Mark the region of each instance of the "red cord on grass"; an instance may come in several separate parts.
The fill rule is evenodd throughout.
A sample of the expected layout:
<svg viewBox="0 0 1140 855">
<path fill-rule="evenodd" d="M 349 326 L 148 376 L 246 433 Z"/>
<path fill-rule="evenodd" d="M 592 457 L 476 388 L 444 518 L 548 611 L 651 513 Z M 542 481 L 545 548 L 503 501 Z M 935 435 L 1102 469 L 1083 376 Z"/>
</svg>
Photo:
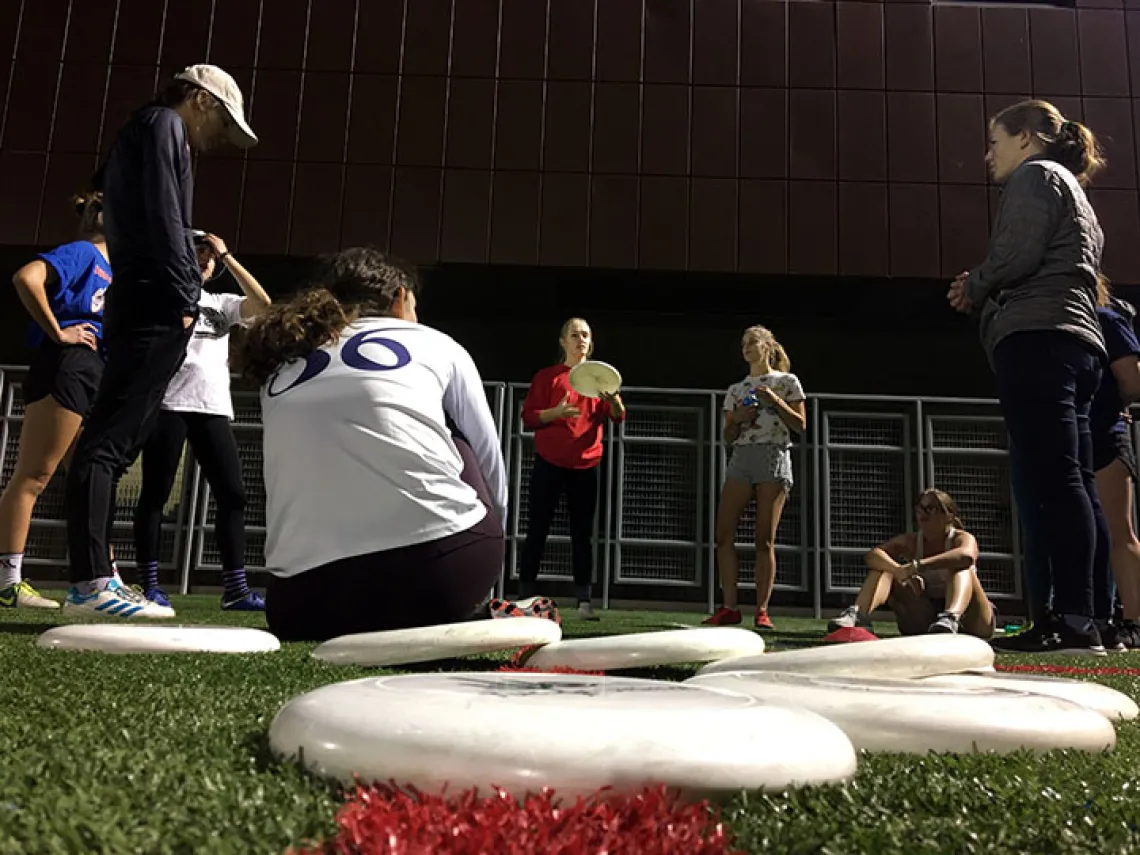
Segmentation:
<svg viewBox="0 0 1140 855">
<path fill-rule="evenodd" d="M 997 671 L 1063 674 L 1118 676 L 1140 676 L 1140 668 L 1094 667 L 1086 667 L 1066 666 L 1047 664 L 1036 664 L 1034 665 L 994 665 Z"/>
<path fill-rule="evenodd" d="M 473 789 L 453 798 L 403 790 L 393 785 L 359 788 L 337 816 L 338 836 L 329 842 L 290 855 L 485 855 L 673 855 L 732 855 L 730 835 L 706 803 L 680 805 L 663 786 L 648 788 L 636 795 L 618 796 L 606 790 L 567 806 L 557 806 L 554 792 L 547 789 L 520 802 L 501 790 L 480 798 Z"/>
</svg>

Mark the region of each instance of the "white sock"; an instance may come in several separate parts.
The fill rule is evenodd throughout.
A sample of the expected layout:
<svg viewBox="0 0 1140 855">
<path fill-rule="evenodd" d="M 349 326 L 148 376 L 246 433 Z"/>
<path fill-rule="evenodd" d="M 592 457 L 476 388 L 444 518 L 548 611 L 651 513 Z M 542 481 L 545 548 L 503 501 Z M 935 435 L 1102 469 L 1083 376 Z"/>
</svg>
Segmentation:
<svg viewBox="0 0 1140 855">
<path fill-rule="evenodd" d="M 20 553 L 15 554 L 0 554 L 0 590 L 4 590 L 17 584 L 22 581 L 22 563 L 24 555 Z"/>
</svg>

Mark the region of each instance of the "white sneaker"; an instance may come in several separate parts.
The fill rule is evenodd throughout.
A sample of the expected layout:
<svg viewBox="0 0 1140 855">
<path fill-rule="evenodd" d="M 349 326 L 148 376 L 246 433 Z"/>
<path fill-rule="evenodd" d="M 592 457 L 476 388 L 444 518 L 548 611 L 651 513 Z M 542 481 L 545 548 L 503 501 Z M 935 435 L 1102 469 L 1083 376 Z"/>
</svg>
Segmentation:
<svg viewBox="0 0 1140 855">
<path fill-rule="evenodd" d="M 24 580 L 0 592 L 0 607 L 29 609 L 46 609 L 50 610 L 59 609 L 60 605 L 57 601 L 43 597 L 28 581 Z"/>
<path fill-rule="evenodd" d="M 579 603 L 578 610 L 578 615 L 579 619 L 589 621 L 596 621 L 600 619 L 594 612 L 591 602 L 584 601 Z"/>
<path fill-rule="evenodd" d="M 130 589 L 112 578 L 104 589 L 83 594 L 74 586 L 69 589 L 63 604 L 63 612 L 65 616 L 76 618 L 166 619 L 175 617 L 175 611 L 171 608 L 153 603 L 140 593 Z"/>
</svg>

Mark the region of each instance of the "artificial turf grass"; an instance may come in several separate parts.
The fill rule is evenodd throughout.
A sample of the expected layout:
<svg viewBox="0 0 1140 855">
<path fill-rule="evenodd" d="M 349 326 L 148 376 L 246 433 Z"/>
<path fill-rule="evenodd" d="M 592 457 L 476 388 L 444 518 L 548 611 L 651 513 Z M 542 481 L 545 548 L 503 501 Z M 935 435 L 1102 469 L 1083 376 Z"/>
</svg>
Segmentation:
<svg viewBox="0 0 1140 855">
<path fill-rule="evenodd" d="M 321 664 L 308 656 L 313 645 L 287 644 L 279 654 L 239 656 L 109 656 L 38 650 L 35 635 L 55 622 L 50 614 L 4 611 L 0 621 L 0 853 L 115 852 L 178 853 L 283 852 L 288 846 L 331 836 L 341 799 L 337 789 L 269 756 L 265 734 L 274 714 L 289 698 L 320 685 L 380 672 Z M 744 852 L 1125 852 L 1140 847 L 1133 825 L 1140 816 L 1140 725 L 1118 724 L 1118 749 L 1105 757 L 1058 751 L 1043 757 L 910 757 L 863 755 L 857 777 L 850 785 L 767 796 L 740 796 L 723 813 Z M 567 637 L 664 628 L 675 622 L 697 624 L 701 615 L 648 612 L 604 613 L 600 623 L 580 622 L 567 609 L 563 627 Z M 217 597 L 175 598 L 179 622 L 263 626 L 261 615 L 220 612 Z M 823 622 L 779 617 L 770 647 L 799 646 L 824 634 Z M 1100 681 L 1140 698 L 1140 680 L 1130 677 L 1097 677 Z M 502 653 L 448 666 L 495 669 L 509 657 Z M 1096 664 L 1140 667 L 1140 653 L 1115 655 Z M 681 678 L 692 669 L 664 668 L 646 672 L 662 678 Z M 1089 660 L 1051 657 L 1049 661 L 1088 665 Z"/>
</svg>

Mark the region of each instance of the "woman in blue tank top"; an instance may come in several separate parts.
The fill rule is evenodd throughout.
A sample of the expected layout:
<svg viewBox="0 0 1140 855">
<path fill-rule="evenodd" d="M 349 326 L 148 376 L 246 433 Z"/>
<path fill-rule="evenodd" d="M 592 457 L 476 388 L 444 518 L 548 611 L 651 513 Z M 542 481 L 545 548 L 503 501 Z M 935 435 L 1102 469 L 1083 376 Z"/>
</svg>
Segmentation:
<svg viewBox="0 0 1140 855">
<path fill-rule="evenodd" d="M 79 240 L 43 253 L 19 269 L 12 278 L 20 299 L 33 320 L 27 342 L 34 349 L 27 375 L 21 386 L 25 405 L 16 469 L 0 497 L 0 608 L 59 608 L 58 602 L 41 596 L 22 576 L 22 564 L 34 507 L 61 462 L 66 460 L 97 391 L 104 370 L 101 350 L 103 304 L 112 276 L 103 229 L 102 194 L 89 192 L 74 199 L 80 219 Z"/>
</svg>

